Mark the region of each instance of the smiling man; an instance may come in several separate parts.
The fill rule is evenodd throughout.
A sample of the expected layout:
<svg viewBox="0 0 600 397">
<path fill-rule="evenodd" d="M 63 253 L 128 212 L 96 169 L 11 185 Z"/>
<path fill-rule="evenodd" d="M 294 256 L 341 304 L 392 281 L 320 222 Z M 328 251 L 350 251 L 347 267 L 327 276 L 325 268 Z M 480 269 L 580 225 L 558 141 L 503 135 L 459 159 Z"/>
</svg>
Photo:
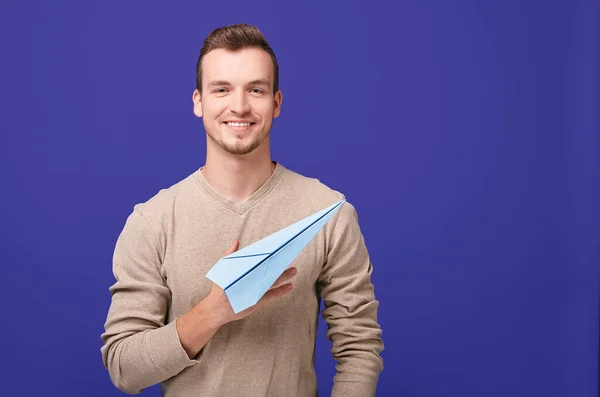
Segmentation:
<svg viewBox="0 0 600 397">
<path fill-rule="evenodd" d="M 135 394 L 152 385 L 161 384 L 163 396 L 191 397 L 204 396 L 317 396 L 317 380 L 314 368 L 316 334 L 321 300 L 325 306 L 322 315 L 327 324 L 326 336 L 332 341 L 331 353 L 337 362 L 332 397 L 374 396 L 379 375 L 383 368 L 381 330 L 377 320 L 378 305 L 371 280 L 372 266 L 359 225 L 355 208 L 347 201 L 293 262 L 258 304 L 238 314 L 234 313 L 223 290 L 204 276 L 222 256 L 231 253 L 341 200 L 344 196 L 315 179 L 304 176 L 271 159 L 270 136 L 273 121 L 281 112 L 282 94 L 279 88 L 277 59 L 260 31 L 250 25 L 233 25 L 214 30 L 205 40 L 197 64 L 197 87 L 193 94 L 193 112 L 202 119 L 207 138 L 206 160 L 204 165 L 176 184 L 160 191 L 148 200 L 134 206 L 116 243 L 112 265 L 116 281 L 110 288 L 112 299 L 102 336 L 102 359 L 115 386 L 124 392 Z"/>
<path fill-rule="evenodd" d="M 195 106 L 194 111 L 197 116 L 204 118 L 204 126 L 211 145 L 218 144 L 223 150 L 236 155 L 244 155 L 252 153 L 256 149 L 261 148 L 254 156 L 268 156 L 268 145 L 261 145 L 269 135 L 273 119 L 279 115 L 282 98 L 282 94 L 274 85 L 273 63 L 269 56 L 263 49 L 249 48 L 236 52 L 231 52 L 226 49 L 217 48 L 204 55 L 202 63 L 202 73 L 205 77 L 206 88 L 201 87 L 194 92 L 193 98 Z M 201 76 L 197 84 L 204 84 Z"/>
</svg>

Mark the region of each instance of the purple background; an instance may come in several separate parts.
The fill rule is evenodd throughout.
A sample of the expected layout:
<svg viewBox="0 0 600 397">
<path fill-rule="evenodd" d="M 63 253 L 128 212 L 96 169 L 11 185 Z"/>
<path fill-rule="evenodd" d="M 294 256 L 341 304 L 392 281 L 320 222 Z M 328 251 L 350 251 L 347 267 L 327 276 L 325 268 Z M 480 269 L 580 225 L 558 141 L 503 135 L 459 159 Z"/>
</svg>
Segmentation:
<svg viewBox="0 0 600 397">
<path fill-rule="evenodd" d="M 0 213 L 2 266 L 0 355 L 3 363 L 0 396 L 119 396 L 101 363 L 100 340 L 110 296 L 112 249 L 131 207 L 188 175 L 204 163 L 205 137 L 201 122 L 192 113 L 195 65 L 203 38 L 215 27 L 242 21 L 262 28 L 280 60 L 283 109 L 273 128 L 273 157 L 287 167 L 313 177 L 346 194 L 355 207 L 375 266 L 374 276 L 385 345 L 385 366 L 377 396 L 593 397 L 598 395 L 600 240 L 596 57 L 598 5 L 593 1 L 377 1 L 303 2 L 3 1 L 0 10 L 1 70 Z M 331 388 L 334 367 L 322 323 L 316 362 L 322 396 Z M 142 395 L 159 396 L 156 386 Z"/>
</svg>

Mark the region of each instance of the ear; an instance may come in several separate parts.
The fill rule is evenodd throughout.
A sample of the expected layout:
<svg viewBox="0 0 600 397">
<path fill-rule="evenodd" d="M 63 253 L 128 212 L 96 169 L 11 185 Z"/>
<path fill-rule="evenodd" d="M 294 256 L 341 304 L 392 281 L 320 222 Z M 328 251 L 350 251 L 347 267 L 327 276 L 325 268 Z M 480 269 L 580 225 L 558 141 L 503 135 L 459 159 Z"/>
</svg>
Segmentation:
<svg viewBox="0 0 600 397">
<path fill-rule="evenodd" d="M 280 115 L 281 109 L 282 98 L 282 94 L 280 90 L 278 90 L 275 95 L 273 101 L 274 99 L 274 118 L 276 118 Z"/>
<path fill-rule="evenodd" d="M 203 114 L 202 109 L 202 102 L 201 95 L 197 89 L 195 90 L 194 90 L 192 99 L 193 101 L 193 111 L 196 116 L 200 118 L 201 118 Z"/>
</svg>

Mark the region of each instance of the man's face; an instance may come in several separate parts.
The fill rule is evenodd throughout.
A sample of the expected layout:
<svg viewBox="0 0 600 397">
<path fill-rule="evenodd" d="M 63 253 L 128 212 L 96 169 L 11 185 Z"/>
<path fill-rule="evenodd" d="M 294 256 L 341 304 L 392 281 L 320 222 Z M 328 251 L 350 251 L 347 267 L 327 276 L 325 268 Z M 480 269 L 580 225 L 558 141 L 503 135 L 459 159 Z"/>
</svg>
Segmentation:
<svg viewBox="0 0 600 397">
<path fill-rule="evenodd" d="M 202 94 L 194 91 L 194 112 L 198 117 L 202 117 L 204 126 L 209 138 L 227 152 L 238 155 L 250 153 L 262 144 L 269 135 L 273 118 L 280 116 L 281 92 L 273 93 L 274 67 L 270 57 L 264 50 L 252 48 L 235 52 L 231 52 L 221 49 L 214 50 L 205 55 L 202 62 Z"/>
</svg>

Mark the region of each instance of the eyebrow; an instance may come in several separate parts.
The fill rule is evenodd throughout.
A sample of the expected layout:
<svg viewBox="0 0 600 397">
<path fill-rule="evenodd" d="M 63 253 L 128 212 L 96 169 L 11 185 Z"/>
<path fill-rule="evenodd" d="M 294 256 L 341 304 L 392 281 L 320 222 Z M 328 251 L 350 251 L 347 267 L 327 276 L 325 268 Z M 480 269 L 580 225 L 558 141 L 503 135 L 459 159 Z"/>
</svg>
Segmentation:
<svg viewBox="0 0 600 397">
<path fill-rule="evenodd" d="M 230 83 L 226 81 L 218 80 L 214 80 L 210 82 L 209 81 L 208 87 L 213 86 L 219 86 L 226 85 L 230 85 Z"/>
<path fill-rule="evenodd" d="M 268 80 L 264 79 L 258 79 L 253 81 L 252 82 L 251 80 L 250 85 L 261 85 L 265 86 L 270 87 L 270 84 Z"/>
<path fill-rule="evenodd" d="M 228 82 L 223 80 L 212 80 L 208 85 L 208 87 L 215 86 L 228 86 L 232 84 Z M 261 85 L 265 86 L 270 87 L 270 82 L 266 79 L 257 79 L 250 82 L 249 85 Z"/>
</svg>

